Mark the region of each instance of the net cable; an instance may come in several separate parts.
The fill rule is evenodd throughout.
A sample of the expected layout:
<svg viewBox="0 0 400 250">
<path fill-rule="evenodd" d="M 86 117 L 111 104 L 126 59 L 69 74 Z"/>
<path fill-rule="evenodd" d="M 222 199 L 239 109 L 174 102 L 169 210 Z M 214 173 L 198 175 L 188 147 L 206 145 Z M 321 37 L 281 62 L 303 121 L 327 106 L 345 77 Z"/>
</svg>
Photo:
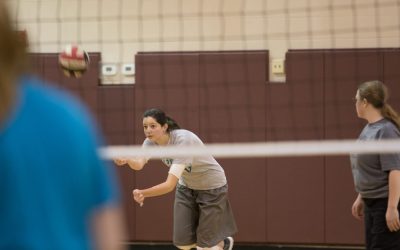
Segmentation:
<svg viewBox="0 0 400 250">
<path fill-rule="evenodd" d="M 99 150 L 100 155 L 106 159 L 111 159 L 119 157 L 145 157 L 154 158 L 177 157 L 196 157 L 208 155 L 212 155 L 217 158 L 232 158 L 255 157 L 269 157 L 292 156 L 344 155 L 353 154 L 392 153 L 400 153 L 400 140 L 363 141 L 353 140 L 320 140 L 318 141 L 300 141 L 245 143 L 215 143 L 204 146 L 187 146 L 143 147 L 138 145 L 126 146 L 114 146 L 104 147 Z"/>
</svg>

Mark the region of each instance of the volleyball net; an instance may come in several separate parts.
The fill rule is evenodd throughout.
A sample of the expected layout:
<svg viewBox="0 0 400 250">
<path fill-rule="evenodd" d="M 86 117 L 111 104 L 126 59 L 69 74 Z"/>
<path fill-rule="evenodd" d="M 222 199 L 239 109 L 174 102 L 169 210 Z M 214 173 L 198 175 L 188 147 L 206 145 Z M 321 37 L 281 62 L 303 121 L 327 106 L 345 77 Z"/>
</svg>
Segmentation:
<svg viewBox="0 0 400 250">
<path fill-rule="evenodd" d="M 332 156 L 358 154 L 375 154 L 380 153 L 387 154 L 400 152 L 400 140 L 392 139 L 394 140 L 368 141 L 343 140 L 307 141 L 275 142 L 253 143 L 237 143 L 213 144 L 202 146 L 187 146 L 183 147 L 179 146 L 153 147 L 129 146 L 116 146 L 102 147 L 99 151 L 102 156 L 107 159 L 111 159 L 121 157 L 135 157 L 158 158 L 188 157 L 188 158 L 211 155 L 217 158 L 237 158 L 260 157 L 285 157 L 320 156 Z"/>
</svg>

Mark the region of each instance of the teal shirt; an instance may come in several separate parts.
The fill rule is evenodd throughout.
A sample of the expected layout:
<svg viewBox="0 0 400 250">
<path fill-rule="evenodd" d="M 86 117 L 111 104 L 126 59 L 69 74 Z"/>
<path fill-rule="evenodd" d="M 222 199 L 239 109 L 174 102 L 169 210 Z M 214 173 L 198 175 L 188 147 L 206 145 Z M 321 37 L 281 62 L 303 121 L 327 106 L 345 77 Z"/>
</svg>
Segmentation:
<svg viewBox="0 0 400 250">
<path fill-rule="evenodd" d="M 19 92 L 18 104 L 6 121 L 0 124 L 0 249 L 60 250 L 65 249 L 91 249 L 92 241 L 89 231 L 89 215 L 97 207 L 118 202 L 118 192 L 111 166 L 99 158 L 97 151 L 99 144 L 99 137 L 83 106 L 70 96 L 53 88 L 42 85 L 39 80 L 31 78 L 24 78 L 19 85 Z"/>
</svg>

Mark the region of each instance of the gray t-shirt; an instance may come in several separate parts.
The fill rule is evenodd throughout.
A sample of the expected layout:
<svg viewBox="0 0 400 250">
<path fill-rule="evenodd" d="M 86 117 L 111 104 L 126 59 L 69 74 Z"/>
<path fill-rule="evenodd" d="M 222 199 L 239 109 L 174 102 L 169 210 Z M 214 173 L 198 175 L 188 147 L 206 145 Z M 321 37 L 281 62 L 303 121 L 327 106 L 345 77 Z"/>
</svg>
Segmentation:
<svg viewBox="0 0 400 250">
<path fill-rule="evenodd" d="M 179 184 L 195 190 L 206 190 L 218 188 L 224 186 L 227 182 L 224 170 L 214 158 L 210 155 L 208 156 L 177 158 L 172 159 L 168 158 L 162 159 L 163 163 L 169 167 L 173 164 L 182 164 L 186 165 L 184 172 L 179 180 Z M 181 146 L 204 146 L 203 142 L 193 133 L 187 130 L 181 129 L 170 131 L 170 137 L 168 145 Z M 146 138 L 143 144 L 144 147 L 149 146 L 157 146 L 157 144 Z"/>
<path fill-rule="evenodd" d="M 355 186 L 356 191 L 360 194 L 362 198 L 384 198 L 388 197 L 388 177 L 390 170 L 400 170 L 400 153 L 394 154 L 352 154 L 350 159 Z M 371 140 L 394 139 L 399 139 L 400 135 L 399 131 L 393 123 L 386 119 L 382 119 L 374 123 L 367 124 L 362 131 L 358 139 L 367 141 Z"/>
</svg>

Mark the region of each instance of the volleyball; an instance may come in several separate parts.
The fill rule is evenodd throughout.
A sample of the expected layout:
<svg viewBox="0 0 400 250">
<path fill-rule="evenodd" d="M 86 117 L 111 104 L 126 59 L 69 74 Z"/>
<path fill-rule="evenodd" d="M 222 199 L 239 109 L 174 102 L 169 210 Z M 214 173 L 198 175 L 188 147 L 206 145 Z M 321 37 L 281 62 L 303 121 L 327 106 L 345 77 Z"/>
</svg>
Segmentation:
<svg viewBox="0 0 400 250">
<path fill-rule="evenodd" d="M 87 69 L 90 61 L 88 53 L 79 46 L 77 45 L 67 45 L 60 53 L 58 58 L 59 60 L 59 64 L 64 73 L 67 77 L 71 77 L 78 78 L 82 76 Z"/>
</svg>

